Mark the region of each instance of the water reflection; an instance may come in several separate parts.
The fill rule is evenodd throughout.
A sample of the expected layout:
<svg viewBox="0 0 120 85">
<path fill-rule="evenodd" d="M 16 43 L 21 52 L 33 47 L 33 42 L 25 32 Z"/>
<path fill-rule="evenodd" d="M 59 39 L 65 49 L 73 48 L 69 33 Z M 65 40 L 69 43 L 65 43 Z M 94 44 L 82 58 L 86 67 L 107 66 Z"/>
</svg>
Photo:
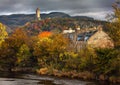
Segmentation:
<svg viewBox="0 0 120 85">
<path fill-rule="evenodd" d="M 60 78 L 52 77 L 45 76 L 41 76 L 33 74 L 22 74 L 18 73 L 20 74 L 16 73 L 0 73 L 0 85 L 112 85 L 114 84 L 101 83 L 82 81 L 75 79 Z"/>
<path fill-rule="evenodd" d="M 0 85 L 38 85 L 35 83 L 39 82 L 35 80 L 30 80 L 18 79 L 14 79 L 8 78 L 10 79 L 6 78 L 0 78 Z M 12 81 L 11 82 L 11 80 L 12 80 Z"/>
<path fill-rule="evenodd" d="M 49 80 L 38 80 L 34 79 L 36 80 L 30 79 L 31 80 L 25 79 L 19 79 L 5 78 L 0 78 L 0 85 L 86 85 L 86 83 L 82 83 L 81 81 L 73 81 L 69 80 L 71 81 L 67 80 L 69 81 L 65 80 L 53 80 L 55 81 Z"/>
</svg>

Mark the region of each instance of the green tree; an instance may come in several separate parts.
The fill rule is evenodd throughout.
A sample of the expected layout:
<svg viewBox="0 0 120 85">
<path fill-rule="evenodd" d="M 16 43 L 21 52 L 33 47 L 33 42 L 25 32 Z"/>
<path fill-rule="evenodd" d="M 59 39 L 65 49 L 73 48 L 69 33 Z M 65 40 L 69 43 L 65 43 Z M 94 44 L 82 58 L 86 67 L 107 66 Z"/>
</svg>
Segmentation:
<svg viewBox="0 0 120 85">
<path fill-rule="evenodd" d="M 24 67 L 31 66 L 32 62 L 31 64 L 31 55 L 32 55 L 29 48 L 26 44 L 23 44 L 19 49 L 17 54 L 16 55 L 17 59 L 16 64 L 21 67 Z"/>
<path fill-rule="evenodd" d="M 96 57 L 97 59 L 97 56 L 95 50 L 95 49 L 89 47 L 85 47 L 87 48 L 84 48 L 79 51 L 79 55 L 81 59 L 80 60 L 80 70 L 85 71 L 85 70 L 93 72 L 93 68 L 94 69 L 97 62 Z"/>
<path fill-rule="evenodd" d="M 95 70 L 97 73 L 104 74 L 116 74 L 120 72 L 120 68 L 119 70 L 120 66 L 120 57 L 119 59 L 120 55 L 119 50 L 113 49 L 98 49 L 96 50 L 97 56 L 97 61 Z"/>
</svg>

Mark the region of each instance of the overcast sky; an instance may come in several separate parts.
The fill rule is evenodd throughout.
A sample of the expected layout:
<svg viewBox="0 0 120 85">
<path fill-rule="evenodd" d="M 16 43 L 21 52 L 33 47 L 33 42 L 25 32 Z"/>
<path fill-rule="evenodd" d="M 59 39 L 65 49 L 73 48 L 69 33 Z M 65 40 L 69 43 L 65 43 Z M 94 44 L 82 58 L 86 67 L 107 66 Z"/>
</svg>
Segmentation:
<svg viewBox="0 0 120 85">
<path fill-rule="evenodd" d="M 67 13 L 71 15 L 76 15 L 89 16 L 99 19 L 104 19 L 104 18 L 108 12 L 112 11 L 112 6 L 111 8 L 112 3 L 116 0 L 0 0 L 0 15 L 8 14 L 25 13 L 35 13 L 36 8 L 39 7 L 42 13 L 43 12 L 53 12 L 51 11 L 63 12 Z"/>
</svg>

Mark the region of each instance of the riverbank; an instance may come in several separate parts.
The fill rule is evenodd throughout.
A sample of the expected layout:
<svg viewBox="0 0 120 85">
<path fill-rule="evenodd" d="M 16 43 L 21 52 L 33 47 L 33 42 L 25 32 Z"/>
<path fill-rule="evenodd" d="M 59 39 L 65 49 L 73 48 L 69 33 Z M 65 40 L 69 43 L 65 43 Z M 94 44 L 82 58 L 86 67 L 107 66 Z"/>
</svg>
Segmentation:
<svg viewBox="0 0 120 85">
<path fill-rule="evenodd" d="M 12 73 L 8 72 L 0 72 L 0 85 L 120 85 L 118 84 L 109 84 L 109 82 L 105 82 L 91 81 L 86 81 L 79 79 L 63 78 L 65 77 L 60 78 L 52 76 L 40 75 L 39 75 L 32 73 L 23 73 L 17 72 L 19 73 L 11 72 Z"/>
<path fill-rule="evenodd" d="M 76 72 L 75 70 L 71 71 L 61 71 L 54 69 L 55 70 L 51 70 L 47 68 L 42 68 L 39 70 L 37 70 L 37 73 L 41 75 L 49 75 L 59 77 L 76 78 L 75 79 L 91 80 L 92 80 L 107 81 L 113 83 L 120 83 L 120 77 L 118 76 L 119 77 L 115 76 L 110 76 L 102 74 L 96 75 L 98 74 L 87 71 L 81 72 Z"/>
<path fill-rule="evenodd" d="M 120 81 L 120 77 L 118 76 L 111 76 L 113 75 L 110 76 L 102 74 L 98 74 L 91 72 L 88 71 L 78 72 L 74 70 L 68 71 L 62 71 L 55 69 L 51 69 L 44 67 L 46 68 L 41 68 L 38 70 L 35 69 L 37 68 L 29 68 L 25 67 L 27 68 L 15 68 L 11 70 L 11 72 L 22 73 L 37 73 L 39 75 L 54 76 L 60 78 L 68 78 L 77 79 L 81 79 L 86 81 L 87 80 L 92 80 L 103 81 L 107 82 L 106 81 L 111 83 L 115 83 L 113 84 L 118 83 L 119 85 Z"/>
</svg>

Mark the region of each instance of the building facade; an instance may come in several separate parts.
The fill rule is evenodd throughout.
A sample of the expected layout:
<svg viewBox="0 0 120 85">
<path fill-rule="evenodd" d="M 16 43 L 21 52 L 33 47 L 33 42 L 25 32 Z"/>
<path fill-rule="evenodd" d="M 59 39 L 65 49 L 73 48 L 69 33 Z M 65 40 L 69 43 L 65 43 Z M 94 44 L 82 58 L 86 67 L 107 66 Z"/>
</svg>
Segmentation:
<svg viewBox="0 0 120 85">
<path fill-rule="evenodd" d="M 89 46 L 93 48 L 114 48 L 114 44 L 112 40 L 108 35 L 108 34 L 103 31 L 101 26 L 99 26 L 97 27 L 85 29 L 81 30 L 83 29 L 76 30 L 78 29 L 74 30 L 71 30 L 71 29 L 63 31 L 63 32 L 72 42 L 74 48 L 80 49 L 84 47 Z"/>
</svg>

